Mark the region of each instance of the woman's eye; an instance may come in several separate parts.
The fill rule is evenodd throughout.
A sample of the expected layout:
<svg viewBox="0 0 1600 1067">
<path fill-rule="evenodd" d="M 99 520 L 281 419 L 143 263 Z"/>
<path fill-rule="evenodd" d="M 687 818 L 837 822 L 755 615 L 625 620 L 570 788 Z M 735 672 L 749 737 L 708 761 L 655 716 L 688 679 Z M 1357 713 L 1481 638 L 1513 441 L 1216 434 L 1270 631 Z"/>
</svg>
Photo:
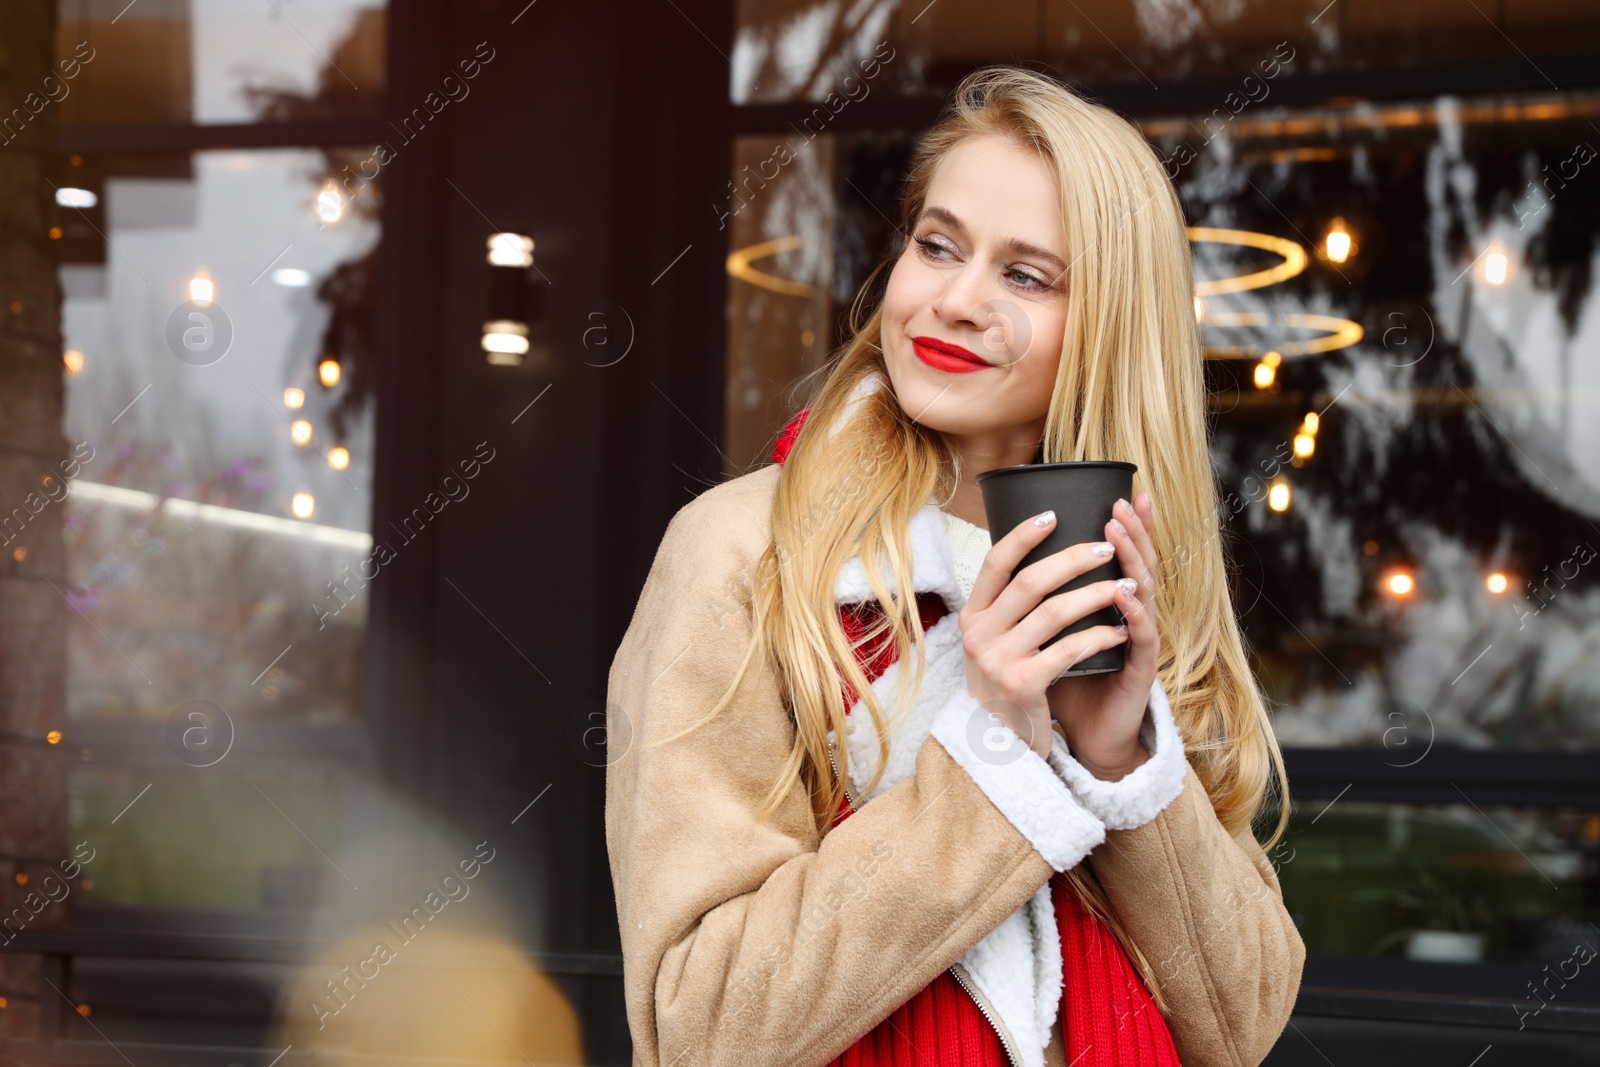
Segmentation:
<svg viewBox="0 0 1600 1067">
<path fill-rule="evenodd" d="M 1012 268 L 1005 273 L 1008 279 L 1022 288 L 1028 288 L 1045 289 L 1049 287 L 1047 282 L 1038 276 L 1018 268 Z"/>
<path fill-rule="evenodd" d="M 932 259 L 941 259 L 955 255 L 953 250 L 940 243 L 928 238 L 915 238 L 916 243 L 920 246 L 922 253 Z"/>
</svg>

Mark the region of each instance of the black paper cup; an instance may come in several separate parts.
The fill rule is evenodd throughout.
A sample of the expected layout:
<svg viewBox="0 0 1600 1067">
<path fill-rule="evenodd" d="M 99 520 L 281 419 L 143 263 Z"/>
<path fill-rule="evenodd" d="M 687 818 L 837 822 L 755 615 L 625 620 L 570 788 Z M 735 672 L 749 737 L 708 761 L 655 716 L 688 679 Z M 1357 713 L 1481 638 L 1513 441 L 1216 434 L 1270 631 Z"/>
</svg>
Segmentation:
<svg viewBox="0 0 1600 1067">
<path fill-rule="evenodd" d="M 976 480 L 982 494 L 991 537 L 995 542 L 1011 532 L 1018 524 L 1050 509 L 1056 512 L 1056 525 L 1050 534 L 1023 558 L 1012 574 L 1054 553 L 1080 543 L 1105 541 L 1105 524 L 1113 518 L 1112 509 L 1118 498 L 1132 500 L 1132 478 L 1138 467 L 1130 463 L 1115 461 L 1084 461 L 1012 466 L 979 473 Z M 1124 669 L 1126 643 L 1096 653 L 1068 669 L 1061 677 L 1100 674 Z M 1124 576 L 1116 556 L 1049 593 L 1042 600 L 1101 581 L 1118 579 Z M 1123 622 L 1123 615 L 1113 604 L 1071 624 L 1039 647 L 1046 648 L 1062 638 L 1097 625 L 1117 625 Z"/>
</svg>

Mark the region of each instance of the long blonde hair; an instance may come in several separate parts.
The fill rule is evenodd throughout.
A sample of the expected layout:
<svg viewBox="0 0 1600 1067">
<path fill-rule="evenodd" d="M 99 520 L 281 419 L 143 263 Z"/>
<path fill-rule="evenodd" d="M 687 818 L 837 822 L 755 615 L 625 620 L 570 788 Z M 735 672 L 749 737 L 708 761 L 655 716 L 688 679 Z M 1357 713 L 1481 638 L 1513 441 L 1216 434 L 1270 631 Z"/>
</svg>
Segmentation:
<svg viewBox="0 0 1600 1067">
<path fill-rule="evenodd" d="M 902 230 L 909 234 L 922 210 L 934 169 L 952 147 L 970 137 L 998 133 L 1036 151 L 1056 175 L 1070 262 L 1065 333 L 1042 444 L 1044 462 L 1113 459 L 1136 463 L 1134 492 L 1148 491 L 1156 505 L 1154 544 L 1163 563 L 1155 594 L 1162 655 L 1158 669 L 1190 760 L 1223 826 L 1233 835 L 1250 826 L 1274 793 L 1278 812 L 1266 848 L 1282 837 L 1288 816 L 1286 774 L 1263 701 L 1251 674 L 1227 587 L 1216 490 L 1206 439 L 1200 336 L 1193 308 L 1194 281 L 1181 204 L 1154 150 L 1130 123 L 1041 75 L 1015 68 L 991 66 L 963 78 L 944 114 L 917 145 L 904 193 Z M 819 830 L 826 833 L 842 804 L 849 773 L 846 746 L 839 746 L 839 779 L 830 772 L 828 732 L 847 735 L 842 680 L 863 699 L 879 739 L 879 770 L 865 792 L 880 780 L 893 727 L 870 686 L 841 623 L 832 585 L 850 556 L 888 560 L 897 588 L 884 589 L 871 565 L 865 571 L 883 612 L 863 641 L 890 634 L 901 662 L 915 649 L 915 672 L 901 672 L 894 722 L 913 697 L 924 673 L 923 635 L 910 573 L 909 520 L 929 499 L 948 500 L 959 479 L 956 457 L 938 433 L 910 420 L 886 388 L 870 393 L 874 375 L 887 381 L 880 344 L 881 305 L 863 314 L 871 278 L 855 299 L 851 339 L 821 372 L 822 382 L 780 474 L 771 514 L 772 537 L 752 577 L 753 640 L 727 694 L 704 718 L 660 744 L 682 736 L 721 712 L 758 653 L 774 666 L 797 729 L 793 749 L 760 814 L 775 812 L 798 779 L 809 789 Z M 1155 973 L 1117 921 L 1100 887 L 1081 865 L 1065 874 L 1084 904 L 1107 921 L 1165 1011 Z"/>
</svg>

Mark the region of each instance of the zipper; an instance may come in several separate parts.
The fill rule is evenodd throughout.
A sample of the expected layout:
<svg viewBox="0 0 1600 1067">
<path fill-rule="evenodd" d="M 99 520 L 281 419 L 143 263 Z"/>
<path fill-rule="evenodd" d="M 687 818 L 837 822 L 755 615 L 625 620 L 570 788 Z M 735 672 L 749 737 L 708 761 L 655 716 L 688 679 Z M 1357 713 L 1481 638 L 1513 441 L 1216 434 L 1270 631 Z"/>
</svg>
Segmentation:
<svg viewBox="0 0 1600 1067">
<path fill-rule="evenodd" d="M 966 976 L 966 968 L 958 962 L 950 967 L 949 971 L 972 998 L 998 1035 L 1010 1063 L 1015 1067 L 1021 1067 L 1020 1055 L 1016 1050 L 1011 1037 L 985 999 L 968 980 Z"/>
<path fill-rule="evenodd" d="M 851 796 L 848 782 L 843 780 L 836 761 L 832 741 L 828 747 L 830 763 L 835 779 L 840 781 L 844 788 L 846 798 L 853 812 L 858 809 L 855 798 Z"/>
<path fill-rule="evenodd" d="M 949 968 L 950 973 L 974 1001 L 999 1038 L 1011 1067 L 1021 1067 L 1021 1058 L 1009 1033 L 993 1011 L 985 997 L 970 983 L 964 966 L 958 962 Z M 836 778 L 842 781 L 831 742 L 829 748 L 830 765 Z M 846 799 L 850 801 L 852 810 L 858 810 L 855 799 L 850 796 L 848 782 L 844 782 Z"/>
</svg>

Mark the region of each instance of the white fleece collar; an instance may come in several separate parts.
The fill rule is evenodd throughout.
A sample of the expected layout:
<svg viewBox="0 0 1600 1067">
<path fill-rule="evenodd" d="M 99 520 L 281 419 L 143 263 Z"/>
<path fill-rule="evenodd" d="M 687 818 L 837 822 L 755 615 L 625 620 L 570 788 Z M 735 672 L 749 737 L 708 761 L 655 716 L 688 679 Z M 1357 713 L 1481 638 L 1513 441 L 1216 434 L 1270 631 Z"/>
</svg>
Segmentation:
<svg viewBox="0 0 1600 1067">
<path fill-rule="evenodd" d="M 967 599 L 956 579 L 950 542 L 942 510 L 931 500 L 912 516 L 908 529 L 912 558 L 912 585 L 916 592 L 934 591 L 940 594 L 953 615 L 963 607 Z M 875 599 L 868 584 L 866 568 L 859 554 L 850 558 L 842 565 L 834 586 L 835 600 L 842 605 Z M 896 584 L 886 561 L 881 561 L 879 575 L 886 588 L 893 590 Z"/>
<path fill-rule="evenodd" d="M 950 700 L 949 687 L 966 685 L 958 612 L 967 599 L 956 580 L 948 532 L 941 509 L 931 502 L 915 513 L 910 524 L 914 591 L 939 593 L 950 610 L 923 634 L 928 664 L 920 689 L 903 719 L 893 725 L 885 774 L 869 795 L 863 789 L 879 765 L 878 739 L 869 714 L 859 699 L 849 717 L 847 740 L 852 791 L 861 806 L 915 771 L 916 754 L 932 730 L 935 712 Z M 975 945 L 960 961 L 1007 1029 L 1022 1058 L 1022 1067 L 1042 1067 L 1063 991 L 1060 937 L 1048 882 L 1033 897 Z M 844 563 L 834 588 L 840 605 L 872 599 L 859 555 Z M 882 708 L 892 715 L 901 664 L 896 660 L 871 685 Z"/>
<path fill-rule="evenodd" d="M 883 776 L 869 794 L 863 789 L 879 767 L 878 736 L 860 699 L 848 715 L 846 741 L 852 792 L 862 806 L 915 771 L 916 754 L 932 734 L 1058 872 L 1070 868 L 1104 839 L 1106 829 L 1133 829 L 1154 819 L 1185 787 L 1187 762 L 1168 698 L 1159 680 L 1154 681 L 1139 735 L 1151 758 L 1117 782 L 1099 781 L 1073 758 L 1060 734 L 1054 733 L 1050 755 L 1041 761 L 1030 753 L 1003 769 L 973 755 L 968 729 L 980 706 L 968 693 L 958 613 L 968 599 L 956 577 L 949 530 L 942 511 L 931 500 L 910 519 L 913 591 L 939 593 L 950 610 L 924 633 L 925 669 L 920 687 L 900 719 L 892 722 Z M 1025 1067 L 1041 1067 L 1063 994 L 1061 943 L 1049 882 L 959 960 L 1009 1033 Z M 872 599 L 859 554 L 844 563 L 834 587 L 840 605 Z M 881 708 L 893 717 L 902 665 L 897 659 L 871 685 Z"/>
</svg>

